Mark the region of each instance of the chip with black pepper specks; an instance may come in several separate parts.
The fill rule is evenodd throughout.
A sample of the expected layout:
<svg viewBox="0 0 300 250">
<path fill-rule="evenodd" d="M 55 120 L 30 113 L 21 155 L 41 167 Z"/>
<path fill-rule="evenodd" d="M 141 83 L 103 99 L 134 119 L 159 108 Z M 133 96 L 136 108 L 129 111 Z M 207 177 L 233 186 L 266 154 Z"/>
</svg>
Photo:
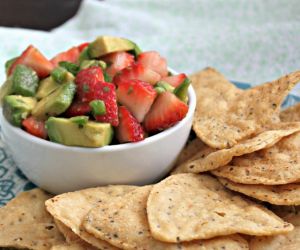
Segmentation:
<svg viewBox="0 0 300 250">
<path fill-rule="evenodd" d="M 197 98 L 197 103 L 193 123 L 193 128 L 199 138 L 212 148 L 220 149 L 232 147 L 241 141 L 249 138 L 273 124 L 280 122 L 279 114 L 281 105 L 288 93 L 300 80 L 300 70 L 282 77 L 275 81 L 263 84 L 256 87 L 245 90 L 238 89 L 217 71 L 210 67 L 191 76 L 190 77 L 196 92 Z"/>
<path fill-rule="evenodd" d="M 228 190 L 214 178 L 208 175 L 200 174 L 177 174 L 169 177 L 154 186 L 149 196 L 147 204 L 147 214 L 152 236 L 156 239 L 167 242 L 188 241 L 227 235 L 237 233 L 241 233 L 251 235 L 270 235 L 289 232 L 294 229 L 292 225 L 285 222 L 269 210 Z"/>
<path fill-rule="evenodd" d="M 21 193 L 21 194 L 12 200 L 5 206 L 0 209 L 0 247 L 10 247 L 34 249 L 40 250 L 49 249 L 53 246 L 64 242 L 64 238 L 59 231 L 56 226 L 53 219 L 46 210 L 44 205 L 45 201 L 51 197 L 51 196 L 40 189 L 34 189 L 30 191 Z"/>
<path fill-rule="evenodd" d="M 268 202 L 272 204 L 279 205 L 300 205 L 300 184 L 296 183 L 281 185 L 255 185 L 241 184 L 230 181 L 224 178 L 217 178 L 225 187 L 234 191 L 239 192 L 250 197 L 252 197 L 262 201 Z"/>
<path fill-rule="evenodd" d="M 265 148 L 270 147 L 276 143 L 282 138 L 294 133 L 300 131 L 300 123 L 297 122 L 293 123 L 281 123 L 274 125 L 274 130 L 265 131 L 258 135 L 253 138 L 243 141 L 229 149 L 215 150 L 207 146 L 203 146 L 193 157 L 185 162 L 181 163 L 171 174 L 182 173 L 198 173 L 213 170 L 225 165 L 229 163 L 234 157 L 239 156 L 257 151 Z"/>
<path fill-rule="evenodd" d="M 74 192 L 65 193 L 54 197 L 46 201 L 46 208 L 55 219 L 62 223 L 69 228 L 78 236 L 85 241 L 94 246 L 101 249 L 115 250 L 118 249 L 107 242 L 96 238 L 81 228 L 81 224 L 89 210 L 93 208 L 96 205 L 103 202 L 103 200 L 109 197 L 113 197 L 122 196 L 126 193 L 136 188 L 133 186 L 118 185 L 120 186 L 110 186 L 93 188 L 81 190 Z"/>
<path fill-rule="evenodd" d="M 276 144 L 269 148 L 265 149 L 249 154 L 234 158 L 230 164 L 219 168 L 211 172 L 215 175 L 225 178 L 237 183 L 248 184 L 278 185 L 296 182 L 300 180 L 300 132 L 296 133 L 284 138 Z"/>
</svg>

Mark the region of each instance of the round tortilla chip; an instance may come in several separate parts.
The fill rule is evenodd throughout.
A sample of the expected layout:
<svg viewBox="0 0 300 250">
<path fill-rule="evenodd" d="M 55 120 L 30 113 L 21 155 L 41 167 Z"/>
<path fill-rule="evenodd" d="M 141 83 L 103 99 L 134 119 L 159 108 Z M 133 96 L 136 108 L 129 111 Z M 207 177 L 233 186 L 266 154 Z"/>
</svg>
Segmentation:
<svg viewBox="0 0 300 250">
<path fill-rule="evenodd" d="M 274 125 L 274 130 L 265 131 L 252 138 L 239 143 L 231 148 L 227 149 L 215 150 L 205 145 L 200 148 L 197 154 L 185 162 L 176 167 L 172 174 L 181 173 L 198 173 L 216 169 L 227 164 L 235 157 L 254 152 L 262 149 L 267 148 L 272 146 L 283 138 L 296 132 L 300 131 L 300 123 L 281 123 L 275 126 Z"/>
<path fill-rule="evenodd" d="M 223 187 L 216 179 L 208 175 L 182 174 L 178 174 L 169 177 L 154 186 L 149 196 L 147 204 L 147 211 L 149 224 L 153 237 L 159 240 L 167 242 L 189 241 L 200 239 L 208 239 L 213 237 L 238 233 L 253 235 L 269 235 L 282 233 L 291 231 L 294 227 L 290 224 L 286 223 L 270 211 L 265 208 L 239 196 Z"/>
<path fill-rule="evenodd" d="M 268 202 L 272 204 L 279 205 L 300 205 L 300 184 L 289 184 L 272 186 L 262 185 L 252 185 L 235 183 L 228 180 L 224 178 L 218 178 L 219 181 L 226 187 L 232 190 L 254 198 L 263 201 Z"/>
<path fill-rule="evenodd" d="M 212 148 L 222 149 L 231 147 L 239 142 L 252 136 L 262 129 L 276 123 L 280 123 L 279 114 L 281 105 L 287 95 L 300 79 L 300 71 L 297 71 L 271 82 L 263 84 L 247 90 L 242 90 L 237 88 L 227 80 L 218 72 L 213 69 L 209 68 L 190 76 L 197 95 L 197 101 L 193 124 L 193 128 L 199 138 Z"/>
<path fill-rule="evenodd" d="M 51 199 L 46 201 L 46 206 L 47 210 L 51 213 L 54 218 L 61 222 L 70 229 L 83 240 L 96 247 L 102 249 L 118 249 L 105 241 L 98 239 L 81 228 L 82 221 L 90 209 L 94 207 L 97 204 L 102 202 L 102 200 L 108 197 L 115 197 L 122 196 L 126 193 L 134 189 L 134 186 L 119 186 L 115 185 L 117 186 L 112 186 L 93 188 L 78 191 L 74 192 L 66 193 L 56 196 Z"/>
<path fill-rule="evenodd" d="M 223 177 L 237 183 L 248 184 L 278 185 L 296 182 L 300 180 L 300 132 L 296 133 L 284 138 L 272 147 L 249 154 L 234 158 L 230 164 L 219 168 L 211 172 L 216 176 Z"/>
</svg>

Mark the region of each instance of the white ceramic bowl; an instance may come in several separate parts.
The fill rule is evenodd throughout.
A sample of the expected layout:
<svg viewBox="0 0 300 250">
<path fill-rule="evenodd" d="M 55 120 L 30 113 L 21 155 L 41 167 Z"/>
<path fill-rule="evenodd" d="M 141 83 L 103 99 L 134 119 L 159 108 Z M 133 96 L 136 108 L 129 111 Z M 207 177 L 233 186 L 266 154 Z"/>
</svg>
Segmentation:
<svg viewBox="0 0 300 250">
<path fill-rule="evenodd" d="M 178 155 L 184 146 L 189 135 L 196 103 L 195 93 L 191 85 L 189 88 L 189 109 L 185 118 L 174 126 L 162 132 L 148 138 L 140 142 L 107 146 L 100 148 L 87 148 L 66 146 L 41 139 L 31 135 L 19 128 L 13 126 L 4 118 L 2 110 L 0 110 L 0 121 L 4 139 L 13 154 L 14 159 L 28 179 L 38 186 L 52 193 L 58 194 L 64 192 L 72 191 L 93 186 L 112 184 L 130 184 L 141 185 L 153 183 L 165 176 L 172 167 Z"/>
</svg>

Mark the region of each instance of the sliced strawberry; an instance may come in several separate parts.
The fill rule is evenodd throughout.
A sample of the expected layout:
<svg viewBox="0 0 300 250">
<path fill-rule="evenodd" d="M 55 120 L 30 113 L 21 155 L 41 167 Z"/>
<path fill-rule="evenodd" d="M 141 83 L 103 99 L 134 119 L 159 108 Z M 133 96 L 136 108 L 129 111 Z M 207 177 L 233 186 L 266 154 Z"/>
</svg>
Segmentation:
<svg viewBox="0 0 300 250">
<path fill-rule="evenodd" d="M 104 78 L 103 73 L 101 68 L 97 66 L 94 66 L 89 68 L 81 70 L 77 75 L 75 81 L 77 85 L 77 91 L 78 99 L 82 102 L 89 102 L 96 99 L 95 89 L 99 82 L 103 82 Z"/>
<path fill-rule="evenodd" d="M 56 67 L 58 66 L 59 62 L 63 61 L 67 61 L 72 63 L 76 63 L 79 57 L 80 53 L 79 48 L 77 47 L 72 47 L 72 48 L 64 52 L 62 52 L 58 54 L 50 60 L 52 64 Z"/>
<path fill-rule="evenodd" d="M 40 51 L 33 46 L 31 44 L 21 55 L 11 66 L 8 72 L 9 75 L 14 71 L 15 67 L 19 64 L 23 64 L 27 66 L 32 68 L 38 75 L 41 78 L 48 76 L 53 69 L 54 67 L 50 61 L 43 55 L 42 55 Z"/>
<path fill-rule="evenodd" d="M 119 122 L 118 115 L 118 111 L 116 94 L 115 85 L 111 83 L 102 82 L 98 82 L 98 83 L 95 87 L 94 91 L 95 96 L 94 100 L 102 100 L 105 104 L 106 113 L 103 115 L 96 115 L 94 116 L 97 121 L 102 122 L 107 122 L 111 124 L 113 126 L 118 126 Z"/>
<path fill-rule="evenodd" d="M 145 68 L 142 64 L 134 63 L 133 65 L 124 69 L 117 74 L 115 76 L 113 80 L 114 83 L 118 85 L 121 81 L 133 79 L 137 79 L 151 84 L 153 85 L 158 82 L 161 78 L 159 74 L 152 70 L 148 68 Z"/>
<path fill-rule="evenodd" d="M 71 105 L 67 110 L 65 113 L 65 116 L 68 117 L 80 116 L 89 114 L 91 110 L 91 107 L 90 107 L 88 102 L 86 102 L 74 101 Z"/>
<path fill-rule="evenodd" d="M 155 132 L 163 130 L 172 126 L 179 121 L 183 119 L 188 111 L 188 107 L 185 103 L 180 100 L 172 93 L 167 91 L 160 94 L 152 106 L 149 112 L 146 116 L 144 122 L 144 127 L 147 132 Z"/>
<path fill-rule="evenodd" d="M 23 126 L 27 132 L 35 136 L 45 139 L 47 138 L 47 131 L 45 127 L 45 123 L 44 121 L 40 121 L 35 118 L 32 116 L 23 120 L 22 123 Z"/>
<path fill-rule="evenodd" d="M 137 59 L 137 62 L 145 67 L 150 69 L 156 72 L 162 76 L 163 77 L 164 77 L 168 75 L 167 63 L 165 58 L 161 57 L 159 53 L 155 51 L 149 51 L 139 54 L 139 55 Z"/>
<path fill-rule="evenodd" d="M 90 44 L 87 42 L 84 43 L 80 44 L 78 47 L 80 53 Z"/>
<path fill-rule="evenodd" d="M 139 122 L 143 121 L 145 116 L 150 109 L 156 97 L 157 93 L 152 86 L 148 83 L 138 80 L 129 80 L 121 82 L 118 86 L 117 93 L 118 101 L 123 105 L 127 107 L 129 110 Z"/>
<path fill-rule="evenodd" d="M 116 52 L 107 55 L 101 59 L 110 65 L 106 70 L 106 72 L 109 76 L 113 78 L 114 77 L 116 73 L 125 68 L 131 66 L 134 62 L 134 56 L 126 52 Z"/>
<path fill-rule="evenodd" d="M 164 77 L 160 80 L 166 82 L 170 84 L 174 87 L 176 88 L 177 87 L 182 83 L 183 83 L 183 81 L 188 77 L 183 73 L 177 75 Z"/>
<path fill-rule="evenodd" d="M 127 109 L 126 107 L 120 105 L 119 110 L 119 121 L 120 121 L 118 126 L 116 129 L 116 136 L 120 143 L 131 142 L 135 142 L 140 141 L 144 139 L 144 132 L 142 127 L 135 118 Z"/>
</svg>

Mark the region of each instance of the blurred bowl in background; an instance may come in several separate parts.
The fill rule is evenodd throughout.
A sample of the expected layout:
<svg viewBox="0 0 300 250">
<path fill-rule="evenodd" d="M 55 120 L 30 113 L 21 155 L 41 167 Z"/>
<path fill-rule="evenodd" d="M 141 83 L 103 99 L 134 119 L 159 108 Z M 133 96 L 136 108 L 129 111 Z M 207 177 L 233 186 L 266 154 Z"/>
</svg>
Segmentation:
<svg viewBox="0 0 300 250">
<path fill-rule="evenodd" d="M 72 17 L 76 14 L 81 4 L 82 0 L 0 0 L 0 26 L 18 27 L 35 29 L 46 30 L 50 30 L 60 25 Z"/>
</svg>

